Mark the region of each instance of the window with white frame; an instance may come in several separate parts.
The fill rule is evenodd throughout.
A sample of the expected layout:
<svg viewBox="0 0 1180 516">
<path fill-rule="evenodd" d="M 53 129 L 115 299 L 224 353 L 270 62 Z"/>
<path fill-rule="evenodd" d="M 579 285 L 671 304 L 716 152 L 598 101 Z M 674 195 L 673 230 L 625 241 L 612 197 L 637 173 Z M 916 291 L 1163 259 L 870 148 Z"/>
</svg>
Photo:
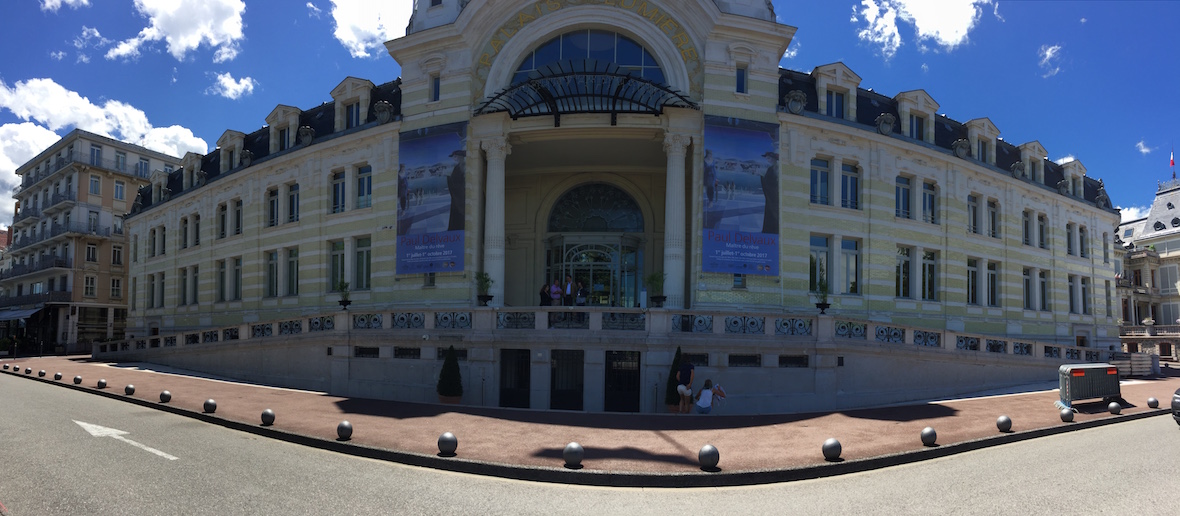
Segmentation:
<svg viewBox="0 0 1180 516">
<path fill-rule="evenodd" d="M 909 119 L 909 130 L 908 134 L 910 138 L 921 140 L 924 140 L 925 132 L 925 118 L 921 116 L 910 114 Z"/>
<path fill-rule="evenodd" d="M 937 208 L 937 192 L 935 184 L 931 182 L 923 182 L 922 207 L 922 213 L 923 221 L 938 225 Z"/>
<path fill-rule="evenodd" d="M 120 151 L 116 151 L 115 162 L 115 169 L 121 172 L 127 172 L 127 156 L 125 152 Z"/>
<path fill-rule="evenodd" d="M 843 275 L 842 279 L 843 283 L 841 293 L 846 294 L 860 294 L 861 274 L 861 264 L 860 241 L 853 239 L 841 239 L 841 256 L 843 260 Z"/>
<path fill-rule="evenodd" d="M 110 297 L 115 299 L 122 298 L 122 278 L 111 278 L 110 289 Z"/>
<path fill-rule="evenodd" d="M 188 248 L 189 244 L 189 221 L 188 217 L 183 217 L 180 222 L 180 236 L 181 240 L 180 245 L 182 249 Z"/>
<path fill-rule="evenodd" d="M 1066 232 L 1067 254 L 1071 255 L 1075 255 L 1074 237 L 1075 229 L 1075 225 L 1072 223 L 1066 223 Z"/>
<path fill-rule="evenodd" d="M 937 253 L 933 251 L 924 251 L 922 258 L 922 299 L 926 301 L 938 301 L 937 273 Z"/>
<path fill-rule="evenodd" d="M 243 201 L 237 198 L 234 202 L 234 234 L 238 235 L 242 234 L 243 228 Z"/>
<path fill-rule="evenodd" d="M 1024 290 L 1024 310 L 1031 310 L 1035 309 L 1034 298 L 1034 281 L 1032 268 L 1024 268 L 1022 273 Z"/>
<path fill-rule="evenodd" d="M 988 261 L 987 266 L 987 280 L 986 285 L 987 305 L 990 307 L 1000 307 L 1000 286 L 999 275 L 1000 271 L 998 262 L 994 261 Z"/>
<path fill-rule="evenodd" d="M 911 203 L 911 180 L 909 177 L 899 176 L 896 178 L 895 191 L 895 216 L 899 218 L 904 218 L 908 219 L 912 218 Z"/>
<path fill-rule="evenodd" d="M 1022 243 L 1025 245 L 1032 245 L 1033 241 L 1033 216 L 1032 212 L 1028 210 L 1024 210 L 1022 213 Z"/>
<path fill-rule="evenodd" d="M 345 195 L 345 175 L 344 171 L 339 171 L 332 174 L 332 198 L 331 213 L 340 213 L 345 211 L 346 198 Z"/>
<path fill-rule="evenodd" d="M 967 261 L 967 273 L 966 282 L 967 286 L 966 293 L 966 304 L 979 305 L 979 273 L 978 260 L 970 257 Z"/>
<path fill-rule="evenodd" d="M 217 274 L 216 278 L 217 302 L 223 302 L 227 300 L 227 264 L 226 260 L 219 260 L 216 262 Z"/>
<path fill-rule="evenodd" d="M 845 119 L 845 94 L 841 92 L 836 92 L 829 89 L 826 93 L 826 112 L 827 116 L 841 119 Z"/>
<path fill-rule="evenodd" d="M 1048 225 L 1047 216 L 1043 214 L 1039 214 L 1037 218 L 1038 230 L 1037 228 L 1038 236 L 1038 246 L 1042 249 L 1048 249 Z"/>
<path fill-rule="evenodd" d="M 192 217 L 193 223 L 193 245 L 195 246 L 200 245 L 200 215 L 195 213 Z"/>
<path fill-rule="evenodd" d="M 827 205 L 830 204 L 829 193 L 830 174 L 829 161 L 822 159 L 811 159 L 811 166 L 810 197 L 810 203 Z"/>
<path fill-rule="evenodd" d="M 1079 226 L 1078 231 L 1078 247 L 1079 257 L 1086 258 L 1090 255 L 1088 250 L 1089 244 L 1087 230 L 1085 226 Z"/>
<path fill-rule="evenodd" d="M 841 165 L 841 206 L 844 208 L 855 209 L 859 209 L 860 171 L 856 165 L 845 163 Z"/>
<path fill-rule="evenodd" d="M 279 194 L 277 188 L 272 188 L 267 190 L 267 226 L 272 227 L 278 225 L 279 219 Z"/>
<path fill-rule="evenodd" d="M 84 277 L 84 297 L 96 297 L 97 281 L 97 277 L 88 275 Z"/>
<path fill-rule="evenodd" d="M 1165 265 L 1160 267 L 1160 290 L 1162 295 L 1176 295 L 1178 292 L 1178 282 L 1177 271 L 1178 269 L 1176 265 Z"/>
<path fill-rule="evenodd" d="M 369 237 L 355 239 L 355 253 L 354 282 L 352 286 L 353 290 L 366 290 L 370 289 L 371 283 L 371 260 L 372 256 L 371 241 Z"/>
<path fill-rule="evenodd" d="M 278 263 L 278 251 L 268 251 L 266 254 L 266 297 L 278 297 L 279 278 Z"/>
<path fill-rule="evenodd" d="M 329 285 L 329 291 L 334 292 L 340 291 L 341 287 L 345 280 L 345 273 L 344 268 L 345 256 L 344 241 L 329 242 L 330 256 Z"/>
<path fill-rule="evenodd" d="M 97 175 L 90 175 L 89 190 L 90 195 L 101 195 L 101 177 Z"/>
<path fill-rule="evenodd" d="M 99 145 L 91 144 L 90 149 L 90 164 L 94 166 L 102 166 L 102 147 Z"/>
<path fill-rule="evenodd" d="M 86 262 L 98 262 L 97 255 L 98 257 L 97 245 L 92 243 L 88 243 L 86 247 Z"/>
<path fill-rule="evenodd" d="M 979 138 L 977 142 L 977 160 L 984 163 L 988 163 L 989 148 L 988 141 L 983 138 Z"/>
<path fill-rule="evenodd" d="M 112 265 L 123 265 L 123 245 L 112 245 Z"/>
<path fill-rule="evenodd" d="M 361 125 L 360 114 L 360 102 L 356 102 L 347 105 L 345 109 L 346 113 L 346 128 L 353 128 Z"/>
<path fill-rule="evenodd" d="M 911 247 L 898 247 L 897 251 L 895 273 L 895 296 L 899 298 L 911 298 L 911 274 L 912 266 L 911 259 L 913 251 Z"/>
<path fill-rule="evenodd" d="M 119 200 L 125 200 L 125 190 L 126 186 L 124 181 L 116 180 L 114 183 L 114 199 Z"/>
<path fill-rule="evenodd" d="M 299 183 L 294 183 L 287 186 L 287 222 L 297 222 L 299 219 Z"/>
<path fill-rule="evenodd" d="M 286 252 L 287 256 L 286 287 L 286 295 L 291 296 L 299 295 L 299 253 L 297 248 L 289 248 Z"/>
<path fill-rule="evenodd" d="M 1104 232 L 1102 238 L 1103 259 L 1103 263 L 1110 263 L 1110 248 L 1109 233 Z"/>
<path fill-rule="evenodd" d="M 1080 281 L 1081 309 L 1081 313 L 1087 315 L 1091 314 L 1090 297 L 1090 279 L 1083 277 Z"/>
<path fill-rule="evenodd" d="M 998 202 L 994 200 L 988 200 L 987 205 L 988 229 L 988 235 L 993 238 L 1000 238 L 1000 212 L 998 206 Z"/>
<path fill-rule="evenodd" d="M 822 287 L 828 287 L 828 267 L 830 248 L 829 249 L 830 241 L 829 237 L 818 235 L 810 235 L 809 276 L 809 291 L 813 293 L 818 293 Z"/>
<path fill-rule="evenodd" d="M 1051 310 L 1050 275 L 1048 270 L 1040 270 L 1038 273 L 1040 310 L 1046 312 Z"/>
<path fill-rule="evenodd" d="M 217 230 L 218 238 L 221 239 L 226 237 L 228 232 L 228 206 L 225 202 L 218 205 L 217 220 Z"/>
<path fill-rule="evenodd" d="M 370 207 L 372 203 L 372 166 L 365 165 L 358 168 L 356 178 L 357 190 L 356 207 L 357 209 Z"/>
<path fill-rule="evenodd" d="M 1076 300 L 1078 289 L 1078 277 L 1075 275 L 1068 275 L 1067 281 L 1068 285 L 1069 309 L 1069 313 L 1075 314 L 1078 313 L 1078 309 Z"/>
<path fill-rule="evenodd" d="M 967 228 L 968 232 L 977 234 L 980 233 L 980 214 L 979 197 L 976 195 L 968 195 L 967 202 Z"/>
</svg>

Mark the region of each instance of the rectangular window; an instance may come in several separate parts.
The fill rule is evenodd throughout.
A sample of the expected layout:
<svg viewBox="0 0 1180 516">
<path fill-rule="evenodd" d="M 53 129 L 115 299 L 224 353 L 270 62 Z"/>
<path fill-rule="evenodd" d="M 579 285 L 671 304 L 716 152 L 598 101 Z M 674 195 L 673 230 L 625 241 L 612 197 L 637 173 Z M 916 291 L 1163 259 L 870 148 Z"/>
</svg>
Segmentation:
<svg viewBox="0 0 1180 516">
<path fill-rule="evenodd" d="M 288 186 L 288 191 L 287 222 L 295 222 L 299 220 L 299 186 L 297 183 Z"/>
<path fill-rule="evenodd" d="M 243 201 L 239 199 L 234 202 L 234 234 L 239 235 L 243 232 Z"/>
<path fill-rule="evenodd" d="M 905 247 L 898 247 L 897 252 L 895 275 L 895 296 L 901 298 L 911 298 L 911 283 L 910 279 L 911 271 L 911 248 Z"/>
<path fill-rule="evenodd" d="M 1074 238 L 1074 224 L 1070 223 L 1067 223 L 1066 228 L 1066 232 L 1067 254 L 1071 255 L 1075 255 Z"/>
<path fill-rule="evenodd" d="M 1024 268 L 1023 271 L 1024 299 L 1024 310 L 1031 310 L 1035 309 L 1034 300 L 1034 294 L 1033 273 L 1031 268 Z"/>
<path fill-rule="evenodd" d="M 271 227 L 276 226 L 279 221 L 279 197 L 278 190 L 272 188 L 267 191 L 267 225 Z"/>
<path fill-rule="evenodd" d="M 987 202 L 988 218 L 988 235 L 993 238 L 1000 238 L 1000 225 L 998 203 L 992 199 Z"/>
<path fill-rule="evenodd" d="M 90 149 L 90 164 L 94 166 L 102 166 L 102 147 L 95 144 L 91 144 Z"/>
<path fill-rule="evenodd" d="M 937 192 L 934 183 L 923 182 L 923 221 L 934 224 L 938 224 L 937 211 Z"/>
<path fill-rule="evenodd" d="M 761 367 L 761 354 L 730 354 L 728 357 L 728 367 Z"/>
<path fill-rule="evenodd" d="M 1032 214 L 1029 210 L 1022 211 L 1022 243 L 1025 245 L 1032 245 L 1033 241 L 1032 226 Z"/>
<path fill-rule="evenodd" d="M 156 292 L 155 283 L 155 275 L 148 275 L 146 283 L 147 283 L 147 288 L 146 292 L 147 296 L 146 300 L 146 308 L 155 308 L 155 296 Z"/>
<path fill-rule="evenodd" d="M 160 254 L 162 255 L 166 254 L 166 226 L 159 226 L 159 238 Z"/>
<path fill-rule="evenodd" d="M 289 140 L 290 128 L 283 128 L 278 130 L 279 147 L 279 151 L 288 149 L 290 145 Z"/>
<path fill-rule="evenodd" d="M 371 265 L 371 238 L 357 238 L 355 244 L 356 248 L 355 253 L 354 282 L 352 286 L 352 290 L 368 290 L 370 287 Z"/>
<path fill-rule="evenodd" d="M 242 273 L 242 257 L 237 257 L 233 259 L 233 300 L 238 301 L 242 299 L 242 291 L 243 287 L 242 282 L 243 278 Z"/>
<path fill-rule="evenodd" d="M 116 180 L 114 184 L 114 199 L 119 200 L 125 200 L 125 183 L 122 181 Z"/>
<path fill-rule="evenodd" d="M 113 245 L 112 248 L 112 265 L 123 265 L 123 247 L 120 245 Z"/>
<path fill-rule="evenodd" d="M 732 279 L 732 288 L 737 289 L 746 289 L 746 278 L 745 274 L 738 273 L 734 273 Z"/>
<path fill-rule="evenodd" d="M 861 269 L 860 242 L 856 240 L 843 239 L 841 242 L 841 253 L 843 260 L 843 286 L 842 293 L 847 294 L 860 294 L 859 288 L 861 273 Z"/>
<path fill-rule="evenodd" d="M 899 176 L 896 180 L 895 191 L 895 216 L 901 218 L 912 219 L 911 206 L 911 178 Z"/>
<path fill-rule="evenodd" d="M 180 244 L 182 249 L 186 249 L 189 245 L 188 241 L 189 239 L 189 221 L 187 217 L 181 219 L 180 228 L 181 233 L 180 236 L 181 240 Z"/>
<path fill-rule="evenodd" d="M 330 249 L 330 260 L 329 291 L 333 292 L 340 291 L 342 285 L 345 281 L 344 260 L 345 262 L 344 247 L 344 242 L 338 241 L 329 243 Z"/>
<path fill-rule="evenodd" d="M 842 119 L 845 118 L 844 112 L 845 102 L 845 94 L 838 92 L 829 91 L 826 92 L 826 113 L 828 116 Z"/>
<path fill-rule="evenodd" d="M 988 143 L 985 139 L 980 138 L 977 143 L 977 159 L 982 162 L 987 163 L 988 161 Z"/>
<path fill-rule="evenodd" d="M 748 70 L 746 66 L 738 66 L 736 70 L 735 79 L 735 92 L 740 93 L 748 93 Z"/>
<path fill-rule="evenodd" d="M 127 157 L 125 152 L 117 151 L 115 158 L 115 170 L 122 172 L 127 172 Z"/>
<path fill-rule="evenodd" d="M 366 165 L 358 168 L 357 173 L 357 191 L 356 208 L 366 208 L 371 206 L 372 200 L 372 169 L 370 165 Z"/>
<path fill-rule="evenodd" d="M 91 233 L 95 233 L 98 231 L 98 227 L 99 213 L 96 211 L 88 211 L 88 229 Z"/>
<path fill-rule="evenodd" d="M 1049 272 L 1044 270 L 1038 272 L 1040 309 L 1042 311 L 1049 311 L 1050 307 Z"/>
<path fill-rule="evenodd" d="M 279 281 L 278 276 L 278 255 L 277 251 L 271 251 L 266 253 L 266 297 L 277 297 Z"/>
<path fill-rule="evenodd" d="M 1080 282 L 1081 288 L 1080 295 L 1081 293 L 1081 314 L 1091 314 L 1090 299 L 1090 282 L 1089 278 L 1081 278 Z"/>
<path fill-rule="evenodd" d="M 286 295 L 292 296 L 298 295 L 299 275 L 299 256 L 298 249 L 292 248 L 287 250 L 286 292 Z"/>
<path fill-rule="evenodd" d="M 859 192 L 860 176 L 858 167 L 851 164 L 842 164 L 841 185 L 841 206 L 845 208 L 854 209 L 859 209 Z"/>
<path fill-rule="evenodd" d="M 925 118 L 923 117 L 911 114 L 909 117 L 909 136 L 914 139 L 924 140 L 925 130 Z"/>
<path fill-rule="evenodd" d="M 818 293 L 822 290 L 829 290 L 828 280 L 829 244 L 829 237 L 813 235 L 810 238 L 809 281 L 809 290 L 814 293 Z"/>
<path fill-rule="evenodd" d="M 1072 315 L 1078 313 L 1076 300 L 1077 294 L 1077 276 L 1073 275 L 1069 275 L 1067 279 L 1069 302 L 1069 311 Z"/>
<path fill-rule="evenodd" d="M 809 355 L 779 355 L 779 368 L 809 368 Z"/>
<path fill-rule="evenodd" d="M 978 287 L 979 272 L 978 265 L 978 259 L 967 259 L 967 284 L 966 303 L 974 305 L 979 304 Z"/>
<path fill-rule="evenodd" d="M 1042 249 L 1048 249 L 1048 242 L 1047 217 L 1043 214 L 1038 214 L 1038 246 Z"/>
<path fill-rule="evenodd" d="M 829 205 L 829 161 L 820 159 L 813 159 L 811 162 L 810 203 L 820 204 Z"/>
<path fill-rule="evenodd" d="M 101 195 L 101 178 L 97 175 L 90 175 L 89 190 L 90 195 Z"/>
<path fill-rule="evenodd" d="M 431 90 L 430 101 L 435 102 L 439 101 L 441 97 L 441 77 L 437 74 L 435 74 L 430 77 L 431 83 Z"/>
<path fill-rule="evenodd" d="M 1112 315 L 1112 304 L 1111 287 L 1111 283 L 1108 279 L 1104 281 L 1105 287 L 1105 313 L 1108 317 Z"/>
<path fill-rule="evenodd" d="M 923 252 L 922 263 L 922 299 L 928 301 L 938 301 L 937 290 L 937 256 L 935 252 L 929 251 Z"/>
<path fill-rule="evenodd" d="M 194 265 L 191 269 L 191 280 L 192 282 L 190 292 L 191 299 L 190 304 L 198 304 L 198 298 L 199 292 L 198 288 L 199 284 L 199 267 Z"/>
<path fill-rule="evenodd" d="M 86 251 L 86 262 L 97 262 L 97 244 L 87 244 Z"/>
<path fill-rule="evenodd" d="M 217 301 L 222 302 L 226 301 L 227 292 L 226 287 L 227 265 L 225 260 L 219 260 L 216 262 L 217 272 Z"/>
<path fill-rule="evenodd" d="M 393 352 L 393 358 L 398 359 L 421 359 L 421 347 L 409 347 L 395 346 Z"/>
<path fill-rule="evenodd" d="M 200 245 L 200 215 L 193 215 L 193 245 L 195 246 Z"/>
<path fill-rule="evenodd" d="M 979 197 L 974 195 L 969 195 L 967 201 L 967 214 L 968 232 L 978 234 L 980 231 L 979 218 Z"/>
<path fill-rule="evenodd" d="M 119 278 L 112 278 L 110 286 L 110 298 L 121 298 L 122 294 L 121 279 Z"/>
<path fill-rule="evenodd" d="M 1087 231 L 1085 227 L 1078 227 L 1078 246 L 1079 256 L 1086 259 L 1089 255 L 1088 246 L 1089 244 L 1087 235 Z"/>
<path fill-rule="evenodd" d="M 217 223 L 218 239 L 226 238 L 228 226 L 228 208 L 227 204 L 223 203 L 218 206 Z"/>
<path fill-rule="evenodd" d="M 361 124 L 360 115 L 360 104 L 357 102 L 346 106 L 346 128 L 352 128 L 357 127 Z"/>
<path fill-rule="evenodd" d="M 95 276 L 84 276 L 84 296 L 89 297 L 96 297 L 97 279 Z"/>
<path fill-rule="evenodd" d="M 987 282 L 986 287 L 987 301 L 987 305 L 991 307 L 999 307 L 999 263 L 990 260 L 987 264 Z"/>
<path fill-rule="evenodd" d="M 187 304 L 188 300 L 188 293 L 189 271 L 185 267 L 178 270 L 178 305 L 183 306 Z"/>
<path fill-rule="evenodd" d="M 1103 233 L 1102 245 L 1103 253 L 1103 263 L 1110 263 L 1110 252 L 1109 233 Z"/>
<path fill-rule="evenodd" d="M 339 171 L 332 174 L 332 200 L 331 213 L 340 213 L 344 211 L 346 199 L 345 194 L 345 172 Z"/>
<path fill-rule="evenodd" d="M 150 174 L 150 161 L 146 158 L 140 158 L 138 163 L 137 170 L 137 175 L 142 178 L 148 178 Z"/>
</svg>

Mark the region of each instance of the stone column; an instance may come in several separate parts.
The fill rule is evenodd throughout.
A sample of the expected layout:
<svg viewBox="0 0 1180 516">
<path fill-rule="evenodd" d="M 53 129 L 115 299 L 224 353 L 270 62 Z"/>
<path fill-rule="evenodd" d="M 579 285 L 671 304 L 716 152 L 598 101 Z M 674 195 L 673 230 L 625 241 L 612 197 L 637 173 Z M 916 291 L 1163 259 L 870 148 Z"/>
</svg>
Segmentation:
<svg viewBox="0 0 1180 516">
<path fill-rule="evenodd" d="M 666 191 L 664 225 L 664 249 L 663 272 L 665 276 L 664 293 L 667 298 L 665 306 L 669 308 L 684 308 L 685 260 L 685 232 L 686 228 L 685 205 L 685 158 L 686 150 L 692 140 L 690 135 L 670 133 L 665 136 L 664 147 L 667 157 Z"/>
<path fill-rule="evenodd" d="M 483 271 L 490 275 L 493 281 L 489 294 L 494 297 L 488 306 L 504 306 L 505 264 L 505 229 L 504 225 L 505 179 L 505 159 L 512 150 L 505 137 L 482 140 L 480 145 L 487 155 L 487 176 L 484 223 L 484 255 Z"/>
</svg>

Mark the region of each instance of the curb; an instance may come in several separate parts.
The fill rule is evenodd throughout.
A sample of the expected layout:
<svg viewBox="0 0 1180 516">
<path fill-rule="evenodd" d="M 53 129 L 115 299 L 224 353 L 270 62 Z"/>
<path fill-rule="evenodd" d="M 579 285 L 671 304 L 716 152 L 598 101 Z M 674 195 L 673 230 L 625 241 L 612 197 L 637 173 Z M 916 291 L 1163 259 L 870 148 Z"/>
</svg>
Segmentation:
<svg viewBox="0 0 1180 516">
<path fill-rule="evenodd" d="M 517 480 L 606 487 L 724 487 L 757 485 L 832 477 L 918 462 L 1043 437 L 1169 414 L 1172 410 L 1163 408 L 1087 421 L 1009 433 L 973 440 L 887 455 L 800 467 L 742 471 L 651 473 L 591 470 L 571 470 L 567 468 L 526 466 L 459 458 L 447 458 L 431 455 L 378 448 L 304 435 L 222 418 L 169 405 L 124 395 L 111 390 L 100 390 L 67 382 L 65 378 L 59 381 L 0 370 L 4 373 L 143 406 L 235 430 L 305 446 L 350 455 L 432 469 Z"/>
</svg>

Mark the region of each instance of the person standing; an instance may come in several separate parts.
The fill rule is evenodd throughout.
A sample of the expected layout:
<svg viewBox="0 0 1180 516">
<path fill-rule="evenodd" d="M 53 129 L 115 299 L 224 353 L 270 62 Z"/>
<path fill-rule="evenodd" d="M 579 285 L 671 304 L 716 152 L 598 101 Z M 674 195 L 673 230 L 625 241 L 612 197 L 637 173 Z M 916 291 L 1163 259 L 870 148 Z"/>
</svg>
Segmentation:
<svg viewBox="0 0 1180 516">
<path fill-rule="evenodd" d="M 687 360 L 682 360 L 680 371 L 676 374 L 678 383 L 677 390 L 680 395 L 679 413 L 689 413 L 692 402 L 692 385 L 695 373 L 695 366 Z"/>
<path fill-rule="evenodd" d="M 572 279 L 571 275 L 567 274 L 565 277 L 564 291 L 563 296 L 563 306 L 574 306 L 574 300 L 577 288 Z"/>
</svg>

